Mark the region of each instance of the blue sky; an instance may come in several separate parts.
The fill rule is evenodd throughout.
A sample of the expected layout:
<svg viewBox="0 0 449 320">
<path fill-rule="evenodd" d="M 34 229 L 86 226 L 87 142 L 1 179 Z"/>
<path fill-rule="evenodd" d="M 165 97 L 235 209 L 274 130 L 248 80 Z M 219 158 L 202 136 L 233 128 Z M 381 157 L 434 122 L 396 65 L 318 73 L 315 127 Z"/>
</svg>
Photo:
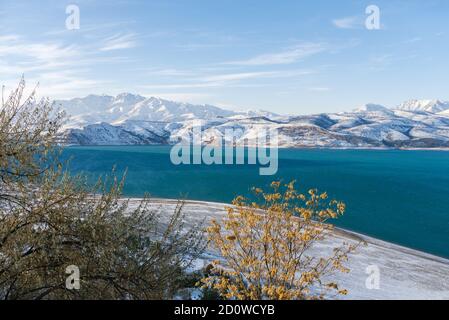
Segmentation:
<svg viewBox="0 0 449 320">
<path fill-rule="evenodd" d="M 117 94 L 121 92 L 131 92 L 196 103 L 207 103 L 238 109 L 258 108 L 280 113 L 308 113 L 342 111 L 370 102 L 393 106 L 411 98 L 426 99 L 449 99 L 449 0 L 417 1 L 413 0 L 363 1 L 303 0 L 264 1 L 242 0 L 186 0 L 38 1 L 0 0 L 0 83 L 11 89 L 23 72 L 29 84 L 40 82 L 40 94 L 56 98 L 80 97 L 89 94 Z M 380 8 L 381 30 L 365 29 L 366 7 L 373 4 Z M 80 30 L 67 30 L 65 24 L 67 16 L 65 11 L 68 4 L 76 4 L 80 10 Z"/>
</svg>

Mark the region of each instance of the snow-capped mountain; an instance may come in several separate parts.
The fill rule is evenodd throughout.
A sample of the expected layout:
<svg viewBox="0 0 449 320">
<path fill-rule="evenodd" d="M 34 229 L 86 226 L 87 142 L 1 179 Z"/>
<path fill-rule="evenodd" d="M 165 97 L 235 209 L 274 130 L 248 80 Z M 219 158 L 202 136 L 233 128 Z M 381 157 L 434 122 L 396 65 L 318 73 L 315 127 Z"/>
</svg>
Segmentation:
<svg viewBox="0 0 449 320">
<path fill-rule="evenodd" d="M 66 124 L 66 128 L 81 128 L 86 125 L 97 124 L 103 122 L 116 125 L 131 121 L 174 122 L 179 122 L 197 119 L 208 120 L 220 118 L 244 118 L 252 116 L 259 116 L 276 117 L 276 114 L 263 111 L 249 111 L 241 112 L 228 110 L 210 105 L 196 105 L 171 101 L 153 97 L 148 98 L 138 95 L 127 93 L 122 93 L 115 97 L 104 95 L 98 96 L 94 95 L 90 95 L 84 98 L 77 98 L 69 100 L 65 100 L 56 101 L 56 104 L 61 106 L 70 117 L 70 121 Z"/>
<path fill-rule="evenodd" d="M 263 111 L 250 111 L 242 112 L 229 110 L 209 105 L 196 105 L 171 101 L 152 97 L 148 98 L 131 94 L 121 94 L 115 97 L 90 95 L 86 97 L 57 102 L 72 116 L 66 126 L 67 143 L 87 145 L 170 144 L 188 140 L 192 133 L 193 126 L 201 122 L 205 144 L 214 144 L 223 139 L 226 130 L 233 129 L 236 144 L 254 144 L 258 134 L 262 129 L 275 130 L 279 133 L 279 144 L 283 147 L 381 148 L 389 147 L 400 148 L 449 148 L 449 104 L 438 100 L 430 101 L 422 101 L 412 100 L 392 109 L 376 104 L 368 104 L 357 108 L 350 112 L 296 116 L 285 116 Z"/>
<path fill-rule="evenodd" d="M 431 100 L 409 100 L 399 105 L 396 109 L 405 111 L 409 111 L 414 112 L 421 111 L 433 113 L 438 113 L 447 110 L 449 110 L 449 101 Z"/>
<path fill-rule="evenodd" d="M 392 110 L 385 107 L 381 105 L 375 104 L 369 103 L 371 104 L 366 104 L 359 107 L 353 110 L 353 112 L 360 113 L 370 113 L 375 112 L 392 114 Z"/>
</svg>

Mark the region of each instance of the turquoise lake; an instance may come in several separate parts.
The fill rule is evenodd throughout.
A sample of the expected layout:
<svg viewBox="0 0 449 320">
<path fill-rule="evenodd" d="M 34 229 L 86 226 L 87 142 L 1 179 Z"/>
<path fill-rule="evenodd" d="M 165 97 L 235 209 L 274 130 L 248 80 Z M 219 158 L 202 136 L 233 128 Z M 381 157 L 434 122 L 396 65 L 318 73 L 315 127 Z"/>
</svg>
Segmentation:
<svg viewBox="0 0 449 320">
<path fill-rule="evenodd" d="M 449 258 L 449 152 L 441 151 L 363 150 L 321 150 L 285 149 L 279 150 L 279 170 L 275 176 L 260 176 L 258 165 L 173 165 L 170 160 L 170 146 L 103 146 L 101 147 L 72 147 L 64 149 L 64 157 L 71 158 L 70 168 L 74 172 L 84 172 L 92 177 L 110 173 L 114 164 L 118 173 L 128 170 L 127 180 L 124 191 L 125 196 L 142 196 L 146 191 L 155 197 L 178 198 L 223 202 L 230 202 L 237 194 L 247 195 L 252 186 L 267 187 L 272 180 L 281 179 L 286 182 L 295 179 L 298 187 L 302 190 L 314 187 L 327 192 L 333 198 L 344 201 L 347 206 L 346 214 L 334 224 L 341 227 L 388 241 Z"/>
</svg>

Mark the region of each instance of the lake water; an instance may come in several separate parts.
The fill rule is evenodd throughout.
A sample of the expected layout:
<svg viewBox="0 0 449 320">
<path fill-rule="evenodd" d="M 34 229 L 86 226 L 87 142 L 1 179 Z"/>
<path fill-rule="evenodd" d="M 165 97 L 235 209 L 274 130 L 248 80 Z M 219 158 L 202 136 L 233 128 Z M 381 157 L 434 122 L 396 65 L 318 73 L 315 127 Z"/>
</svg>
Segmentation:
<svg viewBox="0 0 449 320">
<path fill-rule="evenodd" d="M 170 146 L 128 146 L 108 147 L 101 147 L 69 147 L 64 152 L 64 157 L 72 157 L 70 168 L 75 172 L 84 171 L 93 177 L 111 172 L 111 168 L 116 165 L 118 174 L 128 168 L 128 174 L 124 192 L 126 196 L 141 196 L 148 191 L 154 197 L 181 198 L 222 202 L 229 202 L 238 194 L 246 195 L 252 186 L 267 187 L 272 180 L 279 179 L 286 181 L 295 179 L 301 189 L 316 187 L 327 192 L 333 198 L 344 201 L 347 205 L 347 213 L 335 223 L 341 227 L 420 250 L 449 258 L 449 152 L 439 151 L 361 150 L 310 150 L 284 149 L 279 151 L 279 170 L 275 176 L 260 176 L 258 165 L 172 165 L 169 154 Z"/>
</svg>

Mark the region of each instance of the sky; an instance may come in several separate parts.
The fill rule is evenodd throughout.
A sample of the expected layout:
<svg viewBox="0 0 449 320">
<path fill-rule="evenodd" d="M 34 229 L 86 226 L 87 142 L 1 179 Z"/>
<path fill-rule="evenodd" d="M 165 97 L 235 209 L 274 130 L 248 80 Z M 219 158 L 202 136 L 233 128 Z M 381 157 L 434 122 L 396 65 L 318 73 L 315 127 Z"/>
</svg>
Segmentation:
<svg viewBox="0 0 449 320">
<path fill-rule="evenodd" d="M 262 109 L 285 114 L 302 114 L 345 111 L 367 103 L 376 103 L 392 107 L 408 99 L 436 99 L 449 100 L 449 0 L 373 0 L 369 1 L 299 0 L 266 1 L 262 0 L 116 0 L 104 1 L 0 0 L 0 84 L 11 90 L 23 74 L 30 88 L 39 83 L 39 95 L 56 99 L 81 97 L 91 94 L 116 94 L 128 92 L 186 102 L 212 104 L 233 109 Z M 366 28 L 366 20 L 372 23 L 372 12 L 365 12 L 371 4 L 379 9 L 379 29 Z M 66 12 L 68 5 L 76 5 L 79 10 L 79 29 L 73 29 L 73 11 Z"/>
</svg>

